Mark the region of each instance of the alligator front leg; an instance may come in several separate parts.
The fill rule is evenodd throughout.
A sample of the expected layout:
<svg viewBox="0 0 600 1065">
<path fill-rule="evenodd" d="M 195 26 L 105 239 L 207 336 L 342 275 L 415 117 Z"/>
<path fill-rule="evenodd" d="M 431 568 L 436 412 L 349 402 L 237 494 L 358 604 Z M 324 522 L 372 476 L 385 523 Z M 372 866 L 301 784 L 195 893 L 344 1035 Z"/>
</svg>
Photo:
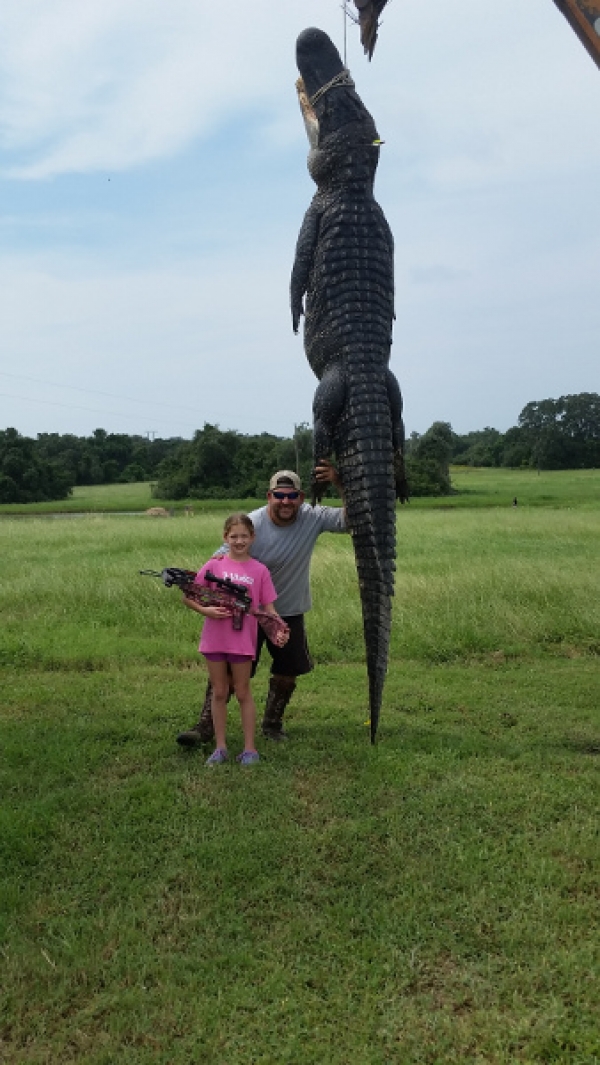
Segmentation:
<svg viewBox="0 0 600 1065">
<path fill-rule="evenodd" d="M 310 273 L 318 240 L 321 213 L 314 199 L 307 211 L 298 237 L 290 287 L 292 322 L 294 333 L 298 332 L 300 319 L 303 314 L 303 298 L 306 292 Z"/>
<path fill-rule="evenodd" d="M 313 453 L 315 467 L 323 459 L 331 460 L 333 455 L 335 430 L 343 409 L 346 396 L 346 380 L 343 371 L 336 363 L 325 373 L 316 390 L 313 403 L 314 448 Z M 313 470 L 311 485 L 311 502 L 313 506 L 320 501 L 327 487 L 327 483 L 318 482 Z"/>
</svg>

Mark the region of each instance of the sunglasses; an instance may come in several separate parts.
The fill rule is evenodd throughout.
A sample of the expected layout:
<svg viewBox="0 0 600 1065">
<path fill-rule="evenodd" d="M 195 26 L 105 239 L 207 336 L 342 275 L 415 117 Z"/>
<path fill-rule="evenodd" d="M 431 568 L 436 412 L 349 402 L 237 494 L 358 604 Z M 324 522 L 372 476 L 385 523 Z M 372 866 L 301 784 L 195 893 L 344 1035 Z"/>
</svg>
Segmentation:
<svg viewBox="0 0 600 1065">
<path fill-rule="evenodd" d="M 297 500 L 300 495 L 299 491 L 282 492 L 276 491 L 272 491 L 272 496 L 276 499 L 280 501 L 288 500 L 293 501 Z"/>
</svg>

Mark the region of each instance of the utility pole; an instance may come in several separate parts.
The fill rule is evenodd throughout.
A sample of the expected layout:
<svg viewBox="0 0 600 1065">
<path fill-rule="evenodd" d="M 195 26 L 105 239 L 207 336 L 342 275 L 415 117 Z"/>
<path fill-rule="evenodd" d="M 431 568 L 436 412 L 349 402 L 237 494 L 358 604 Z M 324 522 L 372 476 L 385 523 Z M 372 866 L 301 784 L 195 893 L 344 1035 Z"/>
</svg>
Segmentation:
<svg viewBox="0 0 600 1065">
<path fill-rule="evenodd" d="M 293 440 L 295 451 L 295 469 L 297 473 L 299 473 L 300 467 L 299 447 L 297 434 L 298 426 L 294 423 L 294 431 Z"/>
</svg>

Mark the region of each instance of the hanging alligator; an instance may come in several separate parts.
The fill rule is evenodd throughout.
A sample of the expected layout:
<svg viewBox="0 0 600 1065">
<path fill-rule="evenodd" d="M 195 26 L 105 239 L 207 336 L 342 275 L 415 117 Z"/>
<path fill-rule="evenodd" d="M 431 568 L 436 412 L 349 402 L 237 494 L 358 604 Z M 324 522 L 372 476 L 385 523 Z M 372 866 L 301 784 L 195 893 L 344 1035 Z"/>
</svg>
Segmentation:
<svg viewBox="0 0 600 1065">
<path fill-rule="evenodd" d="M 555 5 L 567 20 L 594 61 L 600 68 L 600 0 L 554 0 Z M 353 0 L 358 13 L 355 18 L 346 6 L 346 12 L 354 21 L 358 21 L 360 28 L 361 42 L 370 61 L 373 54 L 378 35 L 379 25 L 379 17 L 389 0 Z"/>
<path fill-rule="evenodd" d="M 313 405 L 315 463 L 324 457 L 336 461 L 343 487 L 348 525 L 353 541 L 361 597 L 369 687 L 371 741 L 376 737 L 388 657 L 395 564 L 396 498 L 407 499 L 403 460 L 404 434 L 401 393 L 397 382 L 389 367 L 394 312 L 393 239 L 388 224 L 372 193 L 381 144 L 373 119 L 361 101 L 333 43 L 324 32 L 313 28 L 305 30 L 297 40 L 298 93 L 310 145 L 308 167 L 317 188 L 299 234 L 291 281 L 292 323 L 296 333 L 303 314 L 305 355 L 319 381 Z M 313 506 L 320 499 L 324 488 L 314 479 L 311 486 Z"/>
</svg>

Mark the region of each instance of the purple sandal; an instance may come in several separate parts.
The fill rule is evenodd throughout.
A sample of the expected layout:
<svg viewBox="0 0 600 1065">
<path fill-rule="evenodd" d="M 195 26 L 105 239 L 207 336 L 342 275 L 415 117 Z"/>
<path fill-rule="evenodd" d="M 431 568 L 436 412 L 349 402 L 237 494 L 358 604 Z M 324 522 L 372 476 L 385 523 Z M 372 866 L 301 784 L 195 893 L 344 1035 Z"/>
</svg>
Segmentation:
<svg viewBox="0 0 600 1065">
<path fill-rule="evenodd" d="M 217 748 L 206 761 L 204 765 L 209 766 L 221 764 L 227 762 L 229 758 L 227 749 L 223 748 Z"/>
<path fill-rule="evenodd" d="M 252 765 L 257 763 L 260 761 L 260 757 L 257 751 L 250 751 L 245 750 L 241 754 L 237 756 L 237 762 L 244 766 Z"/>
</svg>

